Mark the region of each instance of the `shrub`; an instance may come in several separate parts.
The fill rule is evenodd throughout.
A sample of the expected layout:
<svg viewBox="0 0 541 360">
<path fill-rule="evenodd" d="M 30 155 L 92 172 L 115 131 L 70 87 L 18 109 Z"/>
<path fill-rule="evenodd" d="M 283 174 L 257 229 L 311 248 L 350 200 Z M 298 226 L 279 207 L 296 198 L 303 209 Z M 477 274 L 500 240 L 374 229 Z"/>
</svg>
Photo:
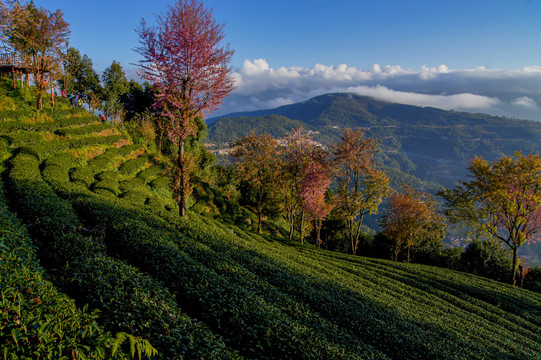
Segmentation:
<svg viewBox="0 0 541 360">
<path fill-rule="evenodd" d="M 461 269 L 464 271 L 483 276 L 496 280 L 504 282 L 508 282 L 509 275 L 512 265 L 511 254 L 507 251 L 498 243 L 486 241 L 474 241 L 466 247 L 460 258 Z"/>
<path fill-rule="evenodd" d="M 537 292 L 541 293 L 541 267 L 531 267 L 525 275 L 523 284 L 524 288 Z"/>
</svg>

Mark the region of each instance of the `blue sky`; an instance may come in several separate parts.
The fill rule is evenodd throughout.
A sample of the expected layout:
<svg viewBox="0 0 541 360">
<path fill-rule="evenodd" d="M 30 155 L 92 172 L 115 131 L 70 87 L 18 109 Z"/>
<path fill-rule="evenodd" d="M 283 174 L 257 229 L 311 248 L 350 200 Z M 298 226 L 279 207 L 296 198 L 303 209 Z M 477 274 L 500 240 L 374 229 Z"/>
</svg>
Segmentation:
<svg viewBox="0 0 541 360">
<path fill-rule="evenodd" d="M 480 111 L 511 116 L 541 119 L 541 57 L 541 0 L 452 0 L 447 1 L 403 0 L 333 0 L 300 1 L 296 0 L 206 0 L 204 4 L 213 9 L 216 20 L 225 24 L 226 39 L 236 52 L 232 62 L 239 88 L 224 104 L 222 112 L 245 110 L 282 105 L 331 91 L 353 91 L 394 101 L 471 111 Z M 139 44 L 135 30 L 141 18 L 152 21 L 155 14 L 163 13 L 174 0 L 131 1 L 119 0 L 70 1 L 52 0 L 35 0 L 36 5 L 52 10 L 61 9 L 71 26 L 71 44 L 92 59 L 96 70 L 100 72 L 114 60 L 120 61 L 129 76 L 133 75 L 138 56 L 132 49 Z"/>
</svg>

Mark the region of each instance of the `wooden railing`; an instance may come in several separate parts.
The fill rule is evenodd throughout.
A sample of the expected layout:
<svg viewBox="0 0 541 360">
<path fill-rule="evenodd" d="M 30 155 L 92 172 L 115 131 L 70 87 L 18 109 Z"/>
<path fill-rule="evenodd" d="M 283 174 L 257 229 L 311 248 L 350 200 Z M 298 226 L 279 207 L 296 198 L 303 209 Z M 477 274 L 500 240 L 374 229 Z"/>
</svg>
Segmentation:
<svg viewBox="0 0 541 360">
<path fill-rule="evenodd" d="M 5 54 L 0 54 L 0 66 L 11 66 L 18 67 L 23 66 L 25 65 L 19 54 L 13 53 L 3 53 Z"/>
</svg>

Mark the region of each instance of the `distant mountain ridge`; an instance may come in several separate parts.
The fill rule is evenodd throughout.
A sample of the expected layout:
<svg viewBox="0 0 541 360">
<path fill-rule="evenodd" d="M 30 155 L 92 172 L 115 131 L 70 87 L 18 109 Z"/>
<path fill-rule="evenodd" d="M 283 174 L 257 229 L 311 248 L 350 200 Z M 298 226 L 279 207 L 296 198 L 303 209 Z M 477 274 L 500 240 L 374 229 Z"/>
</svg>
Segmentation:
<svg viewBox="0 0 541 360">
<path fill-rule="evenodd" d="M 209 141 L 218 145 L 223 145 L 253 131 L 258 134 L 268 133 L 274 136 L 282 136 L 292 129 L 300 126 L 316 132 L 315 140 L 324 143 L 333 143 L 339 138 L 341 128 L 363 128 L 368 136 L 380 141 L 381 154 L 380 159 L 387 167 L 412 175 L 422 180 L 446 186 L 454 186 L 457 180 L 466 177 L 466 168 L 473 157 L 482 156 L 492 161 L 504 154 L 511 154 L 516 151 L 528 153 L 532 151 L 541 152 L 541 123 L 527 120 L 520 120 L 484 114 L 448 111 L 430 107 L 423 107 L 387 102 L 364 96 L 346 93 L 333 93 L 315 97 L 299 103 L 287 105 L 272 109 L 241 113 L 234 113 L 210 120 L 208 125 Z"/>
</svg>

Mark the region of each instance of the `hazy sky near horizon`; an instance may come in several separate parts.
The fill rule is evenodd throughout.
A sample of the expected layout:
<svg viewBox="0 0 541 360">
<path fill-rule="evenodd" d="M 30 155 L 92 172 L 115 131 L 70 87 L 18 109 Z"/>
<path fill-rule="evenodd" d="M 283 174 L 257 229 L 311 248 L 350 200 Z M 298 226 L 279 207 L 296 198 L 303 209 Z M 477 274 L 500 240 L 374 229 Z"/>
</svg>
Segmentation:
<svg viewBox="0 0 541 360">
<path fill-rule="evenodd" d="M 210 115 L 272 107 L 308 99 L 312 96 L 335 91 L 350 91 L 391 101 L 450 109 L 482 112 L 541 120 L 541 20 L 541 1 L 537 0 L 371 0 L 314 0 L 310 1 L 292 0 L 205 0 L 206 6 L 214 9 L 214 16 L 219 23 L 225 23 L 226 40 L 235 51 L 232 63 L 238 88 L 224 103 L 221 111 Z M 52 10 L 61 9 L 71 26 L 70 44 L 91 58 L 97 71 L 101 72 L 114 60 L 119 61 L 129 76 L 135 76 L 135 65 L 140 57 L 132 50 L 139 45 L 135 30 L 142 17 L 152 23 L 155 14 L 163 14 L 174 0 L 95 0 L 91 1 L 35 0 L 36 5 Z"/>
</svg>

